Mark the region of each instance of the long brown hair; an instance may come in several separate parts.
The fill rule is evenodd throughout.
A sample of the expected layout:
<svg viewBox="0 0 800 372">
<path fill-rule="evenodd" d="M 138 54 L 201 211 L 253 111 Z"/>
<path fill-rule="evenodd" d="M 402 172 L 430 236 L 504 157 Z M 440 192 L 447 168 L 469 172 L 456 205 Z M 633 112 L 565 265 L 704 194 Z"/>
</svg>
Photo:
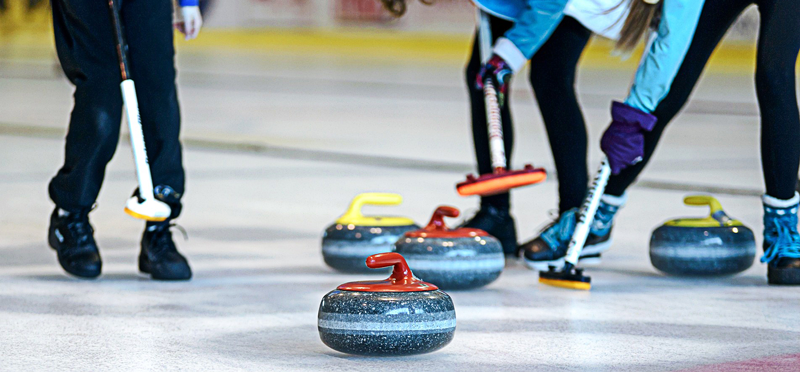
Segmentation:
<svg viewBox="0 0 800 372">
<path fill-rule="evenodd" d="M 407 7 L 406 0 L 380 0 L 385 8 L 396 17 L 400 17 L 406 13 Z M 426 5 L 432 5 L 434 0 L 420 0 L 420 2 Z"/>
<path fill-rule="evenodd" d="M 658 1 L 654 4 L 649 3 L 644 0 L 623 0 L 620 6 L 627 2 L 627 7 L 629 11 L 621 31 L 620 36 L 615 46 L 616 51 L 629 52 L 634 49 L 645 34 L 647 30 L 658 27 L 661 15 L 664 0 Z"/>
</svg>

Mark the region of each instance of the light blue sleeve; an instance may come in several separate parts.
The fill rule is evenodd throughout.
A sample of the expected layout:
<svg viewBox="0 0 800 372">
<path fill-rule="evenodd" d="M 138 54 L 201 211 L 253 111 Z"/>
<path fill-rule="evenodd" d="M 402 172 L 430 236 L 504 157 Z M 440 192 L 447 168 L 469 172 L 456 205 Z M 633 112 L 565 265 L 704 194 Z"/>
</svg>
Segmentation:
<svg viewBox="0 0 800 372">
<path fill-rule="evenodd" d="M 654 39 L 649 43 L 647 52 L 643 57 L 636 74 L 635 79 L 625 103 L 633 107 L 651 114 L 668 93 L 673 81 L 691 44 L 703 6 L 705 0 L 661 0 L 664 1 L 661 20 Z"/>
<path fill-rule="evenodd" d="M 562 19 L 564 14 L 564 8 L 569 0 L 528 0 L 524 8 L 519 14 L 514 25 L 504 36 L 512 42 L 527 59 L 530 59 L 541 46 L 550 36 Z"/>
</svg>

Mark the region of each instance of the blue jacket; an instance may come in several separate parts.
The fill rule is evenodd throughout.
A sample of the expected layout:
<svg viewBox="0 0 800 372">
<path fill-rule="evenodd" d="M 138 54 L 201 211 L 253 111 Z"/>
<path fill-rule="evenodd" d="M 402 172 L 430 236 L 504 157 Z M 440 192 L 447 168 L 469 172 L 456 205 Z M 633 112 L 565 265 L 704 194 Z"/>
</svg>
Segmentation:
<svg viewBox="0 0 800 372">
<path fill-rule="evenodd" d="M 704 4 L 704 0 L 662 0 L 664 3 L 659 27 L 651 36 L 625 103 L 650 114 L 667 94 L 689 48 Z M 498 17 L 514 21 L 515 25 L 495 43 L 494 53 L 502 57 L 517 71 L 525 64 L 549 37 L 562 18 L 567 0 L 472 0 L 483 10 Z M 619 3 L 619 0 L 607 0 L 611 8 Z M 572 0 L 571 6 L 580 6 L 581 0 Z"/>
<path fill-rule="evenodd" d="M 547 40 L 563 18 L 564 9 L 569 0 L 473 0 L 475 4 L 486 12 L 500 18 L 510 20 L 515 22 L 514 26 L 505 33 L 504 37 L 496 41 L 494 53 L 504 58 L 515 71 L 519 70 Z"/>
</svg>

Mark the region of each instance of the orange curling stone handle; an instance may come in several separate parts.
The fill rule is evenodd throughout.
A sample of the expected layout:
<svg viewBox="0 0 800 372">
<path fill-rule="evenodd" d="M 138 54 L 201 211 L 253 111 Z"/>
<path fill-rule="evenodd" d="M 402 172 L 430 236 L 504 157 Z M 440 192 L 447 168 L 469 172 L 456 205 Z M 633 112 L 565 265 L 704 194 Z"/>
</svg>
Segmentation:
<svg viewBox="0 0 800 372">
<path fill-rule="evenodd" d="M 393 272 L 387 279 L 380 281 L 374 281 L 352 282 L 340 285 L 337 289 L 349 291 L 370 292 L 411 292 L 430 291 L 437 290 L 438 287 L 414 277 L 405 259 L 398 253 L 391 252 L 376 254 L 368 257 L 365 264 L 370 268 L 376 269 L 393 266 Z"/>
<path fill-rule="evenodd" d="M 486 232 L 480 229 L 468 228 L 460 228 L 452 230 L 448 228 L 444 221 L 444 217 L 456 218 L 461 214 L 457 208 L 449 206 L 439 206 L 434 212 L 428 225 L 422 229 L 408 232 L 404 234 L 404 238 L 465 238 L 484 237 L 491 236 Z"/>
</svg>

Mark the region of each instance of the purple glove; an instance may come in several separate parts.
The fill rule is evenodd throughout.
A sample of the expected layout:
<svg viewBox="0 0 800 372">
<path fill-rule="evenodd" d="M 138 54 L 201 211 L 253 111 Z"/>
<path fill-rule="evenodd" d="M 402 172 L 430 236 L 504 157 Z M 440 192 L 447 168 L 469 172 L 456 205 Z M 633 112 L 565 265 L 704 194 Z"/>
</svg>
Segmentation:
<svg viewBox="0 0 800 372">
<path fill-rule="evenodd" d="M 513 70 L 504 59 L 497 55 L 493 55 L 488 62 L 482 66 L 477 76 L 476 85 L 479 89 L 483 89 L 485 80 L 490 78 L 494 81 L 497 92 L 499 105 L 503 107 L 509 83 L 513 74 Z"/>
<path fill-rule="evenodd" d="M 652 130 L 656 124 L 657 118 L 653 115 L 616 101 L 611 106 L 612 122 L 603 135 L 601 141 L 601 148 L 607 156 L 613 174 L 617 175 L 624 169 L 641 161 L 644 155 L 644 133 Z"/>
</svg>

